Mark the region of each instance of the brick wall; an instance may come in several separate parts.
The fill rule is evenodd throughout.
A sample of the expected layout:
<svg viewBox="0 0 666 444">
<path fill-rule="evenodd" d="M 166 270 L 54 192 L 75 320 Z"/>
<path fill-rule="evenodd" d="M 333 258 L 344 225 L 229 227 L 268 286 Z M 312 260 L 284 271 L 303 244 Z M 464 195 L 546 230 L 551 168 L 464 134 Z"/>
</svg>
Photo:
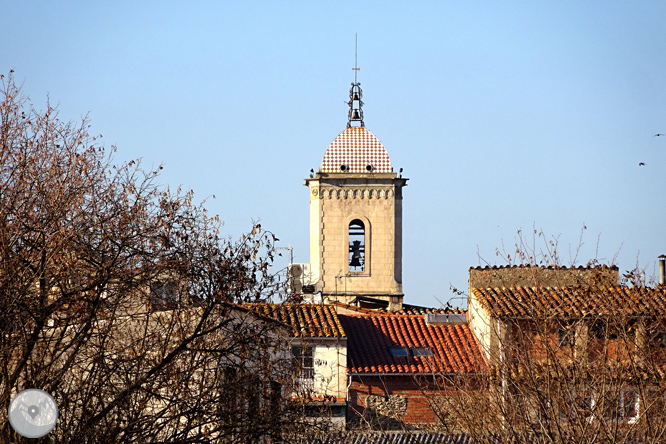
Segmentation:
<svg viewBox="0 0 666 444">
<path fill-rule="evenodd" d="M 507 288 L 520 286 L 529 287 L 553 287 L 576 286 L 602 286 L 611 287 L 619 285 L 619 269 L 615 266 L 610 266 L 572 268 L 564 267 L 540 267 L 532 266 L 478 267 L 469 269 L 469 280 L 470 288 Z"/>
<path fill-rule="evenodd" d="M 350 388 L 350 399 L 348 405 L 348 420 L 352 426 L 356 424 L 363 426 L 370 424 L 373 428 L 385 430 L 402 429 L 402 423 L 413 425 L 422 424 L 433 424 L 438 422 L 438 417 L 429 405 L 428 399 L 436 392 L 429 389 L 423 390 L 423 385 L 412 376 L 354 376 Z M 445 391 L 437 390 L 437 396 L 447 395 Z"/>
<path fill-rule="evenodd" d="M 650 339 L 639 337 L 646 334 L 635 331 L 621 332 L 621 328 L 616 330 L 612 328 L 607 332 L 602 328 L 600 333 L 595 333 L 595 327 L 586 323 L 579 323 L 568 325 L 564 322 L 551 321 L 547 323 L 539 323 L 527 321 L 513 321 L 509 329 L 507 354 L 518 353 L 544 363 L 550 357 L 556 357 L 560 363 L 572 363 L 574 359 L 580 358 L 605 361 L 606 358 L 616 362 L 627 361 L 630 357 L 639 358 L 636 354 L 636 342 L 642 342 Z M 566 336 L 560 333 L 565 328 Z"/>
</svg>

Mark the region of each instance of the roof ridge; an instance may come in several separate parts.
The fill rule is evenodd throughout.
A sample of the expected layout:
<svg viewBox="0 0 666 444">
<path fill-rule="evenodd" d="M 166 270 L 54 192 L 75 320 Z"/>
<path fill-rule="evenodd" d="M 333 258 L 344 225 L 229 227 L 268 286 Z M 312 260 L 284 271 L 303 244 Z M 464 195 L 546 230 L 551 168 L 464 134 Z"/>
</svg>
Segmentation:
<svg viewBox="0 0 666 444">
<path fill-rule="evenodd" d="M 610 315 L 614 313 L 635 316 L 666 316 L 666 288 L 658 287 L 630 287 L 597 285 L 599 286 L 532 287 L 484 288 L 472 288 L 472 294 L 485 309 L 489 310 L 492 316 L 521 318 L 539 316 L 574 317 L 583 317 L 591 315 Z"/>
<path fill-rule="evenodd" d="M 393 312 L 388 313 L 366 313 L 344 314 L 339 314 L 339 316 L 348 316 L 357 317 L 374 316 L 397 317 L 410 317 L 423 318 L 426 314 L 409 314 Z"/>
<path fill-rule="evenodd" d="M 666 286 L 662 287 L 658 285 L 656 286 L 635 286 L 629 287 L 621 285 L 615 285 L 609 286 L 602 284 L 592 284 L 590 285 L 575 285 L 553 286 L 536 286 L 520 285 L 505 287 L 506 286 L 484 287 L 472 287 L 471 290 L 491 290 L 495 291 L 499 290 L 503 291 L 510 290 L 519 290 L 528 289 L 534 291 L 538 289 L 547 290 L 555 290 L 598 289 L 610 291 L 618 291 L 622 292 L 629 291 L 655 291 L 659 292 L 666 291 Z"/>
<path fill-rule="evenodd" d="M 585 266 L 574 266 L 552 265 L 519 264 L 515 264 L 511 265 L 492 265 L 469 267 L 470 270 L 485 270 L 517 268 L 536 268 L 558 270 L 582 270 L 605 269 L 609 269 L 620 270 L 617 266 L 613 264 L 610 265 L 604 264 Z"/>
</svg>

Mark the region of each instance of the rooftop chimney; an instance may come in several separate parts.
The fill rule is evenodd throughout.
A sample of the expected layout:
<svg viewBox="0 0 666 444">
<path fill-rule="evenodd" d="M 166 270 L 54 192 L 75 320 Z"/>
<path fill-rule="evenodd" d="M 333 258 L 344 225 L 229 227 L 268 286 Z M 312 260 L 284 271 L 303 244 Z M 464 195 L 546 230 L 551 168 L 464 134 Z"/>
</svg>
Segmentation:
<svg viewBox="0 0 666 444">
<path fill-rule="evenodd" d="M 665 283 L 666 265 L 666 255 L 663 255 L 663 254 L 658 257 L 659 261 L 659 284 L 663 286 L 666 282 Z"/>
</svg>

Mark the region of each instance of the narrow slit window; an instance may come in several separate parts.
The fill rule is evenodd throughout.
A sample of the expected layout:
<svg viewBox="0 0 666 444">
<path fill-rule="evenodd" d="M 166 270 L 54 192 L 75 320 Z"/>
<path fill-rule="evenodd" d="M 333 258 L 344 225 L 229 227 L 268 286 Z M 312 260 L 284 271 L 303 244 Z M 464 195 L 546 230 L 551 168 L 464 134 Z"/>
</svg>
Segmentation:
<svg viewBox="0 0 666 444">
<path fill-rule="evenodd" d="M 349 223 L 349 271 L 356 272 L 361 272 L 365 271 L 365 227 L 363 221 L 356 219 Z"/>
</svg>

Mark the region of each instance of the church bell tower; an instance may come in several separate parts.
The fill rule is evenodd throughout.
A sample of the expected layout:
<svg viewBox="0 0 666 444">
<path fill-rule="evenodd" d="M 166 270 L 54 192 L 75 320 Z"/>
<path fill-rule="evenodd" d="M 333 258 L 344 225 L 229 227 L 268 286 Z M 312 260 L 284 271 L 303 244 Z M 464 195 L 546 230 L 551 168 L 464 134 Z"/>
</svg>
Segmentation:
<svg viewBox="0 0 666 444">
<path fill-rule="evenodd" d="M 400 177 L 394 172 L 387 151 L 379 140 L 364 127 L 361 83 L 355 81 L 350 90 L 347 128 L 335 138 L 326 150 L 319 170 L 305 181 L 310 197 L 310 262 L 316 291 L 320 291 L 324 300 L 347 303 L 372 299 L 385 301 L 390 310 L 401 310 L 403 296 L 402 287 L 402 190 L 408 179 Z"/>
</svg>

